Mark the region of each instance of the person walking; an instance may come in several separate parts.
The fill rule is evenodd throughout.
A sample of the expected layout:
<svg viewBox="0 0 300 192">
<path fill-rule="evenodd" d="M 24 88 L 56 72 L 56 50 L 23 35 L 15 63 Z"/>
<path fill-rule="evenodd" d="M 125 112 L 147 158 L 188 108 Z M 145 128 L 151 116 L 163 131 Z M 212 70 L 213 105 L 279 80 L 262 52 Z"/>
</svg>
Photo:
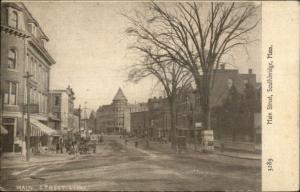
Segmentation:
<svg viewBox="0 0 300 192">
<path fill-rule="evenodd" d="M 60 143 L 59 146 L 61 155 L 63 152 L 63 141 L 64 140 L 60 139 Z"/>
<path fill-rule="evenodd" d="M 78 145 L 76 141 L 75 140 L 74 147 L 74 152 L 75 158 L 77 158 L 78 152 Z"/>
<path fill-rule="evenodd" d="M 59 141 L 57 141 L 56 144 L 56 153 L 59 153 Z"/>
</svg>

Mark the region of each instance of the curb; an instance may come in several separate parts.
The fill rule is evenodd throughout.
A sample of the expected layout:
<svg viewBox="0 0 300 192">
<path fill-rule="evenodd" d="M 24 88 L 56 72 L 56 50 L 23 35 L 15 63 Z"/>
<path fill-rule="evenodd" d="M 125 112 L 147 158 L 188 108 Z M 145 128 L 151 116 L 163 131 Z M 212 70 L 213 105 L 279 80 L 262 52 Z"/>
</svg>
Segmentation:
<svg viewBox="0 0 300 192">
<path fill-rule="evenodd" d="M 44 161 L 30 162 L 26 162 L 26 161 L 16 164 L 7 166 L 3 166 L 3 162 L 1 165 L 2 170 L 4 168 L 10 169 L 11 168 L 22 168 L 27 167 L 25 168 L 35 166 L 35 164 L 37 164 L 42 165 L 51 163 L 55 162 L 60 163 L 71 161 L 74 161 L 74 159 L 72 159 L 66 158 L 68 159 L 52 160 Z"/>
<path fill-rule="evenodd" d="M 221 155 L 230 157 L 242 159 L 255 160 L 261 160 L 261 157 L 256 157 L 242 156 L 231 154 L 221 153 L 219 152 L 214 154 Z"/>
</svg>

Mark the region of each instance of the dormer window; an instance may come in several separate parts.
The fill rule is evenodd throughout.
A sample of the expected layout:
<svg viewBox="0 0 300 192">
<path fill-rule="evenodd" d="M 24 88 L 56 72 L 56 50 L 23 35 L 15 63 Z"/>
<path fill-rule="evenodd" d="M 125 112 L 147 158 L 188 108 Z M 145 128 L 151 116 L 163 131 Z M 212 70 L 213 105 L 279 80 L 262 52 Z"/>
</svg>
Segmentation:
<svg viewBox="0 0 300 192">
<path fill-rule="evenodd" d="M 8 68 L 11 69 L 16 69 L 17 57 L 17 53 L 15 49 L 9 49 L 8 56 Z"/>
<path fill-rule="evenodd" d="M 32 28 L 32 33 L 36 38 L 37 34 L 37 29 L 35 25 L 33 23 Z"/>
<path fill-rule="evenodd" d="M 37 35 L 37 28 L 35 24 L 34 23 L 30 23 L 31 28 L 31 32 L 35 38 Z"/>
<path fill-rule="evenodd" d="M 18 28 L 18 13 L 15 11 L 9 11 L 8 14 L 8 24 L 9 26 L 14 28 Z"/>
</svg>

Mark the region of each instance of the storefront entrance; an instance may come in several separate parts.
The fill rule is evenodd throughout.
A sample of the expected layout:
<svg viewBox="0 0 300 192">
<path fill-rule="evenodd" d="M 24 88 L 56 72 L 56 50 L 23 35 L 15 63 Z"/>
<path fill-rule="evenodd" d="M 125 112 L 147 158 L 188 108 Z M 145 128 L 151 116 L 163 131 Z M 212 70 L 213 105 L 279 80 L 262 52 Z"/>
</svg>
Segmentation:
<svg viewBox="0 0 300 192">
<path fill-rule="evenodd" d="M 13 118 L 3 118 L 3 126 L 8 132 L 7 134 L 3 135 L 1 135 L 1 139 L 2 151 L 5 152 L 13 152 L 14 148 L 14 137 L 15 123 L 15 119 Z"/>
</svg>

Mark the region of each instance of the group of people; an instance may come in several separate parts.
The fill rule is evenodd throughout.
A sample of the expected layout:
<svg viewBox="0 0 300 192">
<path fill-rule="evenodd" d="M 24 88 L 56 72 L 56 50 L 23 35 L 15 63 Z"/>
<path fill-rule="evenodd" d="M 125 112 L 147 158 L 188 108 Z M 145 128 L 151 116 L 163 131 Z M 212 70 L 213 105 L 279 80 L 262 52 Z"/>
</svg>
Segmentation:
<svg viewBox="0 0 300 192">
<path fill-rule="evenodd" d="M 78 143 L 77 141 L 65 140 L 65 143 L 64 141 L 61 137 L 60 140 L 59 138 L 56 144 L 56 153 L 62 153 L 64 152 L 63 148 L 64 150 L 64 147 L 66 152 L 70 154 L 74 154 L 77 155 L 79 151 L 78 150 Z"/>
<path fill-rule="evenodd" d="M 124 136 L 124 141 L 126 146 L 127 145 L 129 141 L 127 137 Z M 137 139 L 134 143 L 135 147 L 138 147 L 138 143 L 139 144 Z M 120 137 L 121 139 L 121 136 Z"/>
</svg>

